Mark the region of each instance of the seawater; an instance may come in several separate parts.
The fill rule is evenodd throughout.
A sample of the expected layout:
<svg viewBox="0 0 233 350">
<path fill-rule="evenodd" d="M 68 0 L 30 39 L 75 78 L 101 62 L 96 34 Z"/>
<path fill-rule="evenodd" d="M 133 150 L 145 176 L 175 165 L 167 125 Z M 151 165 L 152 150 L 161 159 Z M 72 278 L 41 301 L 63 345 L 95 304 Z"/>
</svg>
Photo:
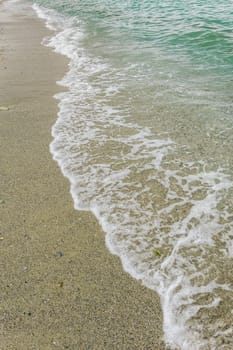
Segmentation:
<svg viewBox="0 0 233 350">
<path fill-rule="evenodd" d="M 110 251 L 120 257 L 123 267 L 127 272 L 160 295 L 163 312 L 164 338 L 168 348 L 186 350 L 233 349 L 233 151 L 233 2 L 225 0 L 162 0 L 85 0 L 39 0 L 33 5 L 38 15 L 45 19 L 48 27 L 53 30 L 51 37 L 44 39 L 44 43 L 69 58 L 69 70 L 60 83 L 67 91 L 56 95 L 60 109 L 57 121 L 52 130 L 53 140 L 50 147 L 52 154 L 71 184 L 71 192 L 76 210 L 91 210 L 100 222 L 106 235 L 106 244 Z"/>
</svg>

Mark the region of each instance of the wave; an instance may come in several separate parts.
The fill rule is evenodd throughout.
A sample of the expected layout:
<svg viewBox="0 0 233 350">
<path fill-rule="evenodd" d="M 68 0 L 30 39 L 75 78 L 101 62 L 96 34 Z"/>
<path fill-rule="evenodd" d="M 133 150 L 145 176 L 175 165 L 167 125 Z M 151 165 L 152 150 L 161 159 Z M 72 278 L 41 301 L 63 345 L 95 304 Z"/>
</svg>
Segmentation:
<svg viewBox="0 0 233 350">
<path fill-rule="evenodd" d="M 223 269 L 222 264 L 229 265 L 233 256 L 231 204 L 228 195 L 232 190 L 233 184 L 223 169 L 207 170 L 208 164 L 202 160 L 190 160 L 188 156 L 183 158 L 182 153 L 189 154 L 185 146 L 175 143 L 170 137 L 148 126 L 142 125 L 132 115 L 130 97 L 132 92 L 125 88 L 127 77 L 120 67 L 113 66 L 110 60 L 95 56 L 84 45 L 86 37 L 82 22 L 77 18 L 69 18 L 47 9 L 34 5 L 36 13 L 46 21 L 47 27 L 54 30 L 54 35 L 44 40 L 44 44 L 69 58 L 69 71 L 59 84 L 69 89 L 55 96 L 59 101 L 59 111 L 58 118 L 52 130 L 53 140 L 50 147 L 53 157 L 58 163 L 64 175 L 70 180 L 75 209 L 90 210 L 97 217 L 106 235 L 106 244 L 111 253 L 120 256 L 124 270 L 160 295 L 163 312 L 163 323 L 165 341 L 170 347 L 190 350 L 213 349 L 224 349 L 233 345 L 232 336 L 232 313 L 229 309 L 229 301 L 232 297 L 231 278 L 222 274 Z"/>
</svg>

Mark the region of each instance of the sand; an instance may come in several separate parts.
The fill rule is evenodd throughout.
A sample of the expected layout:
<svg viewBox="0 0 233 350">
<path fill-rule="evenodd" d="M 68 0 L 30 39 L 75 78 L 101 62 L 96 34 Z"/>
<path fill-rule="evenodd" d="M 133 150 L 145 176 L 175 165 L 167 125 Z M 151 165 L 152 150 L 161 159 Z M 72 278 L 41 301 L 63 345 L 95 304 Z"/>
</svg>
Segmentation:
<svg viewBox="0 0 233 350">
<path fill-rule="evenodd" d="M 49 152 L 49 144 L 51 140 L 51 129 L 58 111 L 57 102 L 52 96 L 62 88 L 56 85 L 56 81 L 61 79 L 67 70 L 67 60 L 40 44 L 43 37 L 50 34 L 41 21 L 26 6 L 21 13 L 11 11 L 1 2 L 0 7 L 0 126 L 1 139 L 0 156 L 0 218 L 1 222 L 0 235 L 0 272 L 1 276 L 0 293 L 0 350 L 55 349 L 165 349 L 162 339 L 162 316 L 159 299 L 156 293 L 146 288 L 123 271 L 120 260 L 109 253 L 105 246 L 104 235 L 97 221 L 91 213 L 75 211 L 69 191 L 69 181 L 63 177 L 59 168 Z"/>
</svg>

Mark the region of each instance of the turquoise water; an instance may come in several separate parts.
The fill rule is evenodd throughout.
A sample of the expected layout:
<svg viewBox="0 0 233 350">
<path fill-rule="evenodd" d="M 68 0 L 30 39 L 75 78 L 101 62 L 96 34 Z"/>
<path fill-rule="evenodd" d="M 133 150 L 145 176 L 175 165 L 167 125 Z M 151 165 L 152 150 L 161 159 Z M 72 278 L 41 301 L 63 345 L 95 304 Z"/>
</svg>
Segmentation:
<svg viewBox="0 0 233 350">
<path fill-rule="evenodd" d="M 49 1 L 43 0 L 37 2 L 43 5 L 54 8 L 64 14 L 71 16 L 76 16 L 86 22 L 85 26 L 91 38 L 96 37 L 100 40 L 100 35 L 105 44 L 108 39 L 114 45 L 124 44 L 123 40 L 139 50 L 160 48 L 169 51 L 170 55 L 176 54 L 179 61 L 185 60 L 190 60 L 197 70 L 204 69 L 216 69 L 223 73 L 231 75 L 233 62 L 232 51 L 232 44 L 233 6 L 232 1 L 184 1 L 180 0 L 176 1 L 124 1 L 120 0 L 116 1 Z M 128 47 L 129 53 L 131 53 L 132 47 Z"/>
<path fill-rule="evenodd" d="M 45 39 L 44 43 L 70 59 L 68 72 L 59 84 L 66 87 L 66 92 L 57 95 L 60 111 L 52 132 L 54 140 L 49 148 L 65 174 L 70 180 L 75 209 L 92 211 L 98 219 L 106 235 L 106 244 L 110 251 L 121 258 L 123 269 L 160 295 L 163 312 L 164 338 L 169 348 L 186 350 L 233 349 L 233 157 L 233 1 L 121 1 L 76 1 L 38 0 L 34 8 L 52 30 L 51 37 Z"/>
</svg>

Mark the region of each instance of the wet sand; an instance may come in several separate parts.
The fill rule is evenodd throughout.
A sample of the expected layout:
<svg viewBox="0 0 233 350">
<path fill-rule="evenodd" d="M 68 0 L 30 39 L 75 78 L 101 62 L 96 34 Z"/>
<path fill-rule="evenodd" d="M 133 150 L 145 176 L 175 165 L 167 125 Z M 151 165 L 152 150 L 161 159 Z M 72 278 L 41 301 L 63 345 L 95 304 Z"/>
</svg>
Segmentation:
<svg viewBox="0 0 233 350">
<path fill-rule="evenodd" d="M 107 251 L 104 240 L 104 234 L 95 218 L 88 212 L 74 211 L 72 199 L 69 193 L 69 181 L 63 177 L 59 168 L 49 153 L 49 144 L 51 140 L 51 129 L 58 111 L 57 102 L 52 96 L 62 88 L 56 85 L 56 81 L 61 79 L 68 67 L 66 59 L 40 44 L 43 37 L 49 34 L 43 23 L 25 7 L 22 13 L 12 13 L 1 1 L 0 6 L 0 122 L 1 126 L 0 169 L 1 178 L 0 185 L 0 272 L 1 276 L 0 293 L 0 350 L 55 349 L 164 349 L 162 338 L 162 317 L 158 295 L 143 286 L 123 271 L 120 260 Z"/>
</svg>

